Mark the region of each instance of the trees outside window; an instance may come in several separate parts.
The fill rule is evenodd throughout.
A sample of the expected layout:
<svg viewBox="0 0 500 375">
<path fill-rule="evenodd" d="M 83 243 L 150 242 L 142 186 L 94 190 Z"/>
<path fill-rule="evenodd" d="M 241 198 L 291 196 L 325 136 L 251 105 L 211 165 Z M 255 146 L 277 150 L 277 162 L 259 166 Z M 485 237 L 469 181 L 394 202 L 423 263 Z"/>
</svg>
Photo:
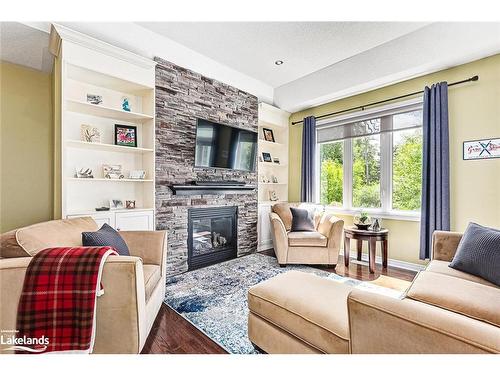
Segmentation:
<svg viewBox="0 0 500 375">
<path fill-rule="evenodd" d="M 325 143 L 320 145 L 320 203 L 325 205 L 342 206 L 343 204 L 343 141 L 337 141 L 339 142 Z"/>
<path fill-rule="evenodd" d="M 352 196 L 352 206 L 363 208 L 381 208 L 380 179 L 381 175 L 380 166 L 380 134 L 353 139 L 353 173 Z"/>
</svg>

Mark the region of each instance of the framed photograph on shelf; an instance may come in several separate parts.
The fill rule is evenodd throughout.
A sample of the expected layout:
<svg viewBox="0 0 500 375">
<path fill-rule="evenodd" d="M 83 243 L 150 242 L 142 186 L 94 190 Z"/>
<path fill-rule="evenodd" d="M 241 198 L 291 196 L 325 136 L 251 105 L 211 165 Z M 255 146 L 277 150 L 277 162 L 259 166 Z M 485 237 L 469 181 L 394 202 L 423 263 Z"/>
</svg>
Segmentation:
<svg viewBox="0 0 500 375">
<path fill-rule="evenodd" d="M 130 147 L 137 147 L 137 126 L 115 124 L 115 135 L 114 137 L 115 145 Z"/>
<path fill-rule="evenodd" d="M 264 140 L 270 142 L 275 142 L 273 131 L 272 129 L 267 128 L 263 128 L 263 132 Z"/>
<path fill-rule="evenodd" d="M 100 130 L 96 127 L 90 125 L 84 124 L 82 124 L 80 128 L 80 140 L 84 142 L 95 143 L 100 143 L 101 141 L 101 137 Z"/>
<path fill-rule="evenodd" d="M 109 204 L 111 210 L 114 210 L 123 209 L 124 207 L 123 201 L 120 199 L 110 199 Z"/>
<path fill-rule="evenodd" d="M 272 162 L 272 158 L 270 153 L 266 152 L 262 152 L 262 157 L 264 162 Z"/>
</svg>

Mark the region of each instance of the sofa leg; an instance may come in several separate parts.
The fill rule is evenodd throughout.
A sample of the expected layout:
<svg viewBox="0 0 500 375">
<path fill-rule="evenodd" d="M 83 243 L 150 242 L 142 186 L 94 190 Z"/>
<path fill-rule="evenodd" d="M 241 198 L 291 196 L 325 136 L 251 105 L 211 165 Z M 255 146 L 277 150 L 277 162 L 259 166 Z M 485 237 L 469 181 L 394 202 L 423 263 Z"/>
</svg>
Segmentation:
<svg viewBox="0 0 500 375">
<path fill-rule="evenodd" d="M 280 264 L 278 265 L 282 268 L 286 268 L 286 264 Z"/>
</svg>

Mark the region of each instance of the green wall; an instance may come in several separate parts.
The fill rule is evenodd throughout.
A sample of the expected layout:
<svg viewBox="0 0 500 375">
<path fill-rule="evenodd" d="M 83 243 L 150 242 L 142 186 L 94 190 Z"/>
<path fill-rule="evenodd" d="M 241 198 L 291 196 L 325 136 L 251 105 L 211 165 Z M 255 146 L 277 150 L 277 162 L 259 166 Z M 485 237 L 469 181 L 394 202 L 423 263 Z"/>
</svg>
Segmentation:
<svg viewBox="0 0 500 375">
<path fill-rule="evenodd" d="M 51 74 L 45 73 L 5 62 L 0 62 L 0 69 L 0 141 L 1 145 L 0 162 L 0 173 L 1 177 L 0 190 L 0 233 L 19 227 L 42 221 L 52 219 L 53 193 L 53 135 L 52 112 L 52 89 Z"/>
<path fill-rule="evenodd" d="M 466 161 L 462 160 L 462 141 L 500 137 L 500 54 L 497 55 L 365 93 L 336 101 L 292 114 L 289 122 L 300 120 L 309 115 L 319 115 L 365 104 L 423 89 L 427 85 L 442 81 L 455 82 L 477 74 L 481 77 L 478 82 L 455 86 L 449 89 L 450 159 L 451 209 L 451 230 L 463 231 L 470 220 L 485 225 L 500 228 L 500 159 Z M 419 231 L 419 222 L 384 219 L 383 224 L 390 230 L 389 257 L 404 261 L 418 263 Z M 289 147 L 289 200 L 293 202 L 300 200 L 301 133 L 302 129 L 301 125 L 290 126 Z M 345 220 L 353 220 L 345 216 Z"/>
</svg>

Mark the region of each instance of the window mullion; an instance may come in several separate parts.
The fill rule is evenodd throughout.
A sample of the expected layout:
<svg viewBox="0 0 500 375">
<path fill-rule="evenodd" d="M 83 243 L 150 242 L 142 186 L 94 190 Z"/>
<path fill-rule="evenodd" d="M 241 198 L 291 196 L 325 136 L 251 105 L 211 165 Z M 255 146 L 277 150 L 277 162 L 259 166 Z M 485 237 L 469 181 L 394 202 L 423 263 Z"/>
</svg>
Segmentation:
<svg viewBox="0 0 500 375">
<path fill-rule="evenodd" d="M 391 210 L 392 182 L 392 132 L 386 132 L 380 134 L 380 142 L 381 148 L 380 153 L 381 161 L 381 180 L 380 184 L 381 190 L 381 208 L 383 212 L 387 212 Z M 387 129 L 392 128 L 392 116 L 387 116 L 380 119 L 384 122 L 387 122 L 382 126 Z"/>
</svg>

